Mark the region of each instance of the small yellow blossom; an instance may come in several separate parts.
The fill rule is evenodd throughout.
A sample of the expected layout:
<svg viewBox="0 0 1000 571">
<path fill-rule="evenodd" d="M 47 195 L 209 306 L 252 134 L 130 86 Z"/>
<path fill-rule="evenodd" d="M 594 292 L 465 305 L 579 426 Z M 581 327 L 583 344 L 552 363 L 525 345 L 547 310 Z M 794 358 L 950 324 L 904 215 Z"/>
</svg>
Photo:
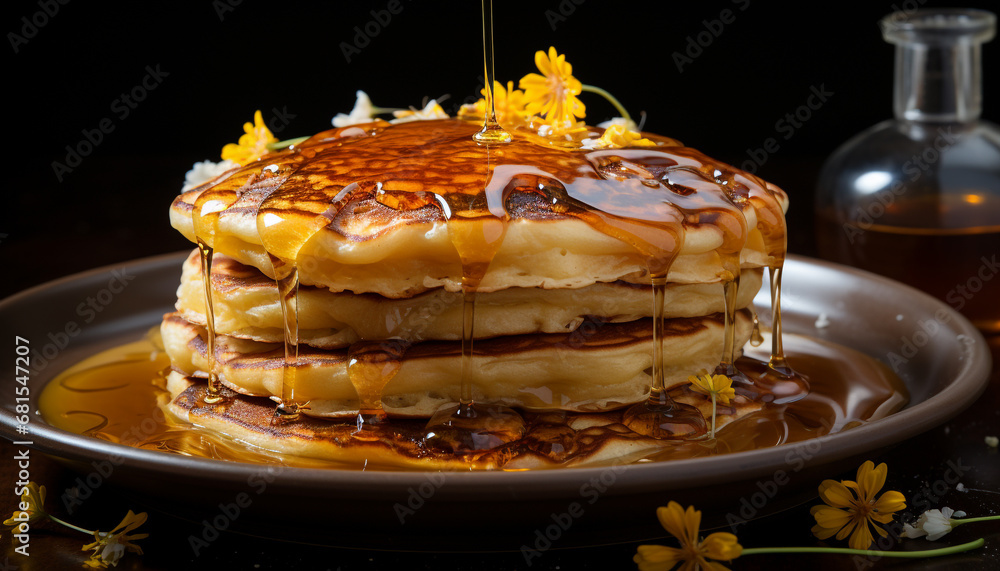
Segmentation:
<svg viewBox="0 0 1000 571">
<path fill-rule="evenodd" d="M 104 569 L 110 566 L 115 566 L 126 552 L 132 552 L 142 556 L 143 550 L 131 542 L 148 537 L 149 534 L 142 534 L 126 535 L 142 525 L 147 519 L 147 513 L 134 514 L 130 509 L 124 519 L 110 532 L 93 531 L 95 542 L 83 546 L 82 550 L 93 550 L 94 552 L 85 564 L 88 568 Z"/>
<path fill-rule="evenodd" d="M 713 375 L 704 374 L 688 376 L 688 380 L 691 384 L 691 389 L 710 397 L 714 395 L 723 404 L 728 405 L 731 400 L 735 398 L 735 391 L 732 387 L 732 379 L 724 375 L 717 374 Z"/>
<path fill-rule="evenodd" d="M 726 567 L 709 559 L 729 561 L 740 556 L 743 549 L 734 534 L 722 532 L 713 533 L 699 541 L 701 513 L 690 506 L 686 510 L 672 500 L 667 507 L 658 508 L 657 515 L 662 526 L 680 542 L 680 549 L 656 545 L 640 545 L 633 559 L 641 571 L 667 571 L 683 560 L 682 570 L 707 569 L 715 571 L 729 571 Z"/>
<path fill-rule="evenodd" d="M 18 507 L 20 508 L 22 504 L 27 507 L 23 510 L 14 511 L 10 518 L 4 521 L 3 525 L 10 527 L 14 527 L 26 522 L 30 523 L 48 518 L 48 514 L 44 511 L 44 505 L 46 494 L 46 490 L 44 486 L 40 486 L 34 482 L 29 482 L 23 489 Z"/>
<path fill-rule="evenodd" d="M 563 129 L 574 124 L 577 118 L 581 119 L 585 117 L 585 106 L 577 97 L 582 91 L 582 83 L 572 76 L 572 65 L 567 62 L 565 56 L 557 53 L 554 47 L 550 47 L 547 54 L 541 50 L 535 53 L 535 63 L 541 74 L 531 73 L 523 77 L 519 82 L 519 87 L 524 89 L 524 99 L 526 103 L 526 110 L 529 115 L 539 115 L 547 124 L 556 129 Z"/>
<path fill-rule="evenodd" d="M 884 462 L 876 467 L 871 461 L 866 461 L 857 471 L 857 482 L 825 480 L 819 485 L 819 496 L 827 504 L 814 506 L 811 510 L 817 524 L 811 530 L 818 539 L 826 539 L 835 535 L 839 541 L 850 535 L 849 546 L 854 549 L 868 549 L 874 541 L 871 527 L 882 537 L 887 537 L 887 532 L 875 523 L 887 524 L 892 521 L 894 513 L 905 508 L 905 497 L 897 491 L 887 491 L 878 499 L 875 495 L 883 488 L 887 473 L 887 466 Z"/>
<path fill-rule="evenodd" d="M 601 149 L 631 147 L 645 147 L 656 146 L 655 142 L 645 138 L 638 132 L 630 130 L 625 125 L 615 124 L 605 129 L 601 137 L 596 139 L 586 139 L 583 143 L 583 148 L 594 149 Z"/>
<path fill-rule="evenodd" d="M 494 105 L 497 122 L 511 128 L 523 125 L 528 122 L 529 115 L 525 108 L 526 104 L 523 91 L 514 88 L 513 81 L 508 81 L 506 87 L 495 80 L 493 92 Z M 486 88 L 480 91 L 484 97 L 479 99 L 476 103 L 463 106 L 459 114 L 464 118 L 482 120 L 486 115 Z"/>
<path fill-rule="evenodd" d="M 440 119 L 446 119 L 450 117 L 437 102 L 433 99 L 427 103 L 423 109 L 416 109 L 398 110 L 393 112 L 395 119 L 388 121 L 394 124 L 413 121 Z"/>
<path fill-rule="evenodd" d="M 238 144 L 231 143 L 224 146 L 222 150 L 221 159 L 232 161 L 242 166 L 254 161 L 268 152 L 268 145 L 279 142 L 264 123 L 261 112 L 257 110 L 254 115 L 254 123 L 248 122 L 244 124 L 245 134 L 240 137 Z"/>
<path fill-rule="evenodd" d="M 712 405 L 710 439 L 714 439 L 716 432 L 717 406 L 717 400 L 727 405 L 735 398 L 735 391 L 732 387 L 732 379 L 724 375 L 710 375 L 706 373 L 701 375 L 693 375 L 688 377 L 688 381 L 691 383 L 690 388 L 695 391 L 710 396 Z"/>
</svg>

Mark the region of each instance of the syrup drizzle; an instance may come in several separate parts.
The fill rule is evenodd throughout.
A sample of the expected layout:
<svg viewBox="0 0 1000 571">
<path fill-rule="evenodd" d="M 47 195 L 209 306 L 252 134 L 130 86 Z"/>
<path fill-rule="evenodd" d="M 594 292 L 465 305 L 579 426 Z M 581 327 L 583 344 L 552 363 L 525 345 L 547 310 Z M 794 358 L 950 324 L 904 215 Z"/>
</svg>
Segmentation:
<svg viewBox="0 0 1000 571">
<path fill-rule="evenodd" d="M 291 156 L 262 168 L 258 181 L 269 181 L 258 185 L 265 190 L 256 209 L 257 234 L 268 255 L 282 312 L 284 351 L 285 362 L 282 372 L 282 387 L 273 418 L 274 423 L 300 420 L 301 411 L 309 409 L 308 402 L 296 396 L 299 341 L 299 274 L 300 254 L 310 241 L 322 231 L 338 213 L 352 193 L 361 187 L 356 184 L 347 186 L 334 197 L 329 208 L 321 213 L 311 213 L 306 224 L 302 225 L 297 213 L 288 214 L 284 207 L 288 205 L 288 198 L 282 191 L 288 180 L 298 172 L 303 160 L 315 156 L 311 149 L 296 147 L 291 149 Z M 348 130 L 349 135 L 359 134 Z"/>
<path fill-rule="evenodd" d="M 218 213 L 225 210 L 230 205 L 225 200 L 210 198 L 208 192 L 204 192 L 196 200 L 192 215 L 192 220 L 197 239 L 204 289 L 204 297 L 209 370 L 208 375 L 208 389 L 203 402 L 210 404 L 216 404 L 222 401 L 220 381 L 215 353 L 216 335 L 212 280 L 212 262 L 214 249 L 205 239 L 210 236 L 214 243 L 218 221 Z"/>
<path fill-rule="evenodd" d="M 716 169 L 713 173 L 715 179 L 736 202 L 748 202 L 753 204 L 758 219 L 757 227 L 763 239 L 765 250 L 770 259 L 769 268 L 772 320 L 772 340 L 771 355 L 767 363 L 744 360 L 740 367 L 731 366 L 729 372 L 723 372 L 721 363 L 716 372 L 732 376 L 737 393 L 752 399 L 787 403 L 804 397 L 809 391 L 808 377 L 795 372 L 784 357 L 782 342 L 783 337 L 780 310 L 781 274 L 787 247 L 787 233 L 783 210 L 774 191 L 767 183 L 752 175 L 736 171 L 726 172 Z M 755 315 L 755 326 L 753 342 L 759 334 Z"/>
<path fill-rule="evenodd" d="M 473 135 L 473 139 L 479 144 L 499 144 L 511 142 L 512 137 L 497 121 L 495 109 L 494 90 L 495 82 L 493 30 L 493 21 L 492 0 L 482 0 L 484 69 L 486 110 L 482 130 Z"/>
<path fill-rule="evenodd" d="M 523 436 L 525 428 L 523 419 L 514 409 L 496 404 L 476 403 L 473 398 L 473 355 L 476 293 L 507 232 L 509 217 L 504 204 L 504 188 L 494 182 L 505 180 L 490 170 L 491 143 L 486 143 L 488 181 L 484 186 L 484 194 L 473 197 L 449 195 L 445 197 L 448 235 L 460 258 L 462 270 L 461 289 L 463 298 L 462 321 L 460 400 L 458 404 L 440 409 L 428 420 L 424 440 L 426 446 L 434 452 L 472 456 L 515 442 Z"/>
<path fill-rule="evenodd" d="M 756 310 L 752 308 L 752 332 L 750 341 L 751 347 L 759 347 L 764 341 L 761 331 L 760 324 Z"/>
<path fill-rule="evenodd" d="M 206 244 L 203 240 L 199 239 L 198 244 L 204 291 L 204 300 L 206 320 L 207 354 L 209 366 L 208 377 L 208 389 L 204 401 L 209 404 L 214 404 L 221 401 L 220 391 L 221 385 L 217 371 L 215 348 L 216 336 L 213 298 L 212 294 L 211 273 L 213 254 L 213 249 Z"/>
<path fill-rule="evenodd" d="M 401 367 L 403 356 L 409 343 L 389 340 L 391 341 L 360 341 L 352 344 L 348 350 L 348 373 L 350 381 L 357 391 L 359 399 L 359 412 L 357 418 L 357 432 L 361 433 L 374 425 L 384 422 L 387 417 L 381 401 L 384 388 L 396 375 Z"/>
<path fill-rule="evenodd" d="M 308 404 L 296 398 L 299 335 L 298 322 L 298 303 L 299 281 L 296 254 L 302 245 L 301 241 L 291 242 L 275 236 L 281 234 L 280 226 L 287 222 L 281 215 L 272 211 L 270 200 L 279 193 L 282 185 L 296 169 L 290 165 L 274 163 L 263 167 L 259 174 L 260 188 L 265 189 L 261 194 L 262 199 L 257 208 L 256 223 L 258 236 L 266 252 L 275 282 L 279 304 L 282 312 L 284 363 L 282 374 L 281 394 L 276 405 L 272 422 L 285 422 L 299 420 L 301 409 L 307 408 Z M 286 248 L 291 248 L 290 262 L 285 262 L 276 252 L 288 255 Z M 292 149 L 293 157 L 301 153 L 296 149 Z"/>
</svg>

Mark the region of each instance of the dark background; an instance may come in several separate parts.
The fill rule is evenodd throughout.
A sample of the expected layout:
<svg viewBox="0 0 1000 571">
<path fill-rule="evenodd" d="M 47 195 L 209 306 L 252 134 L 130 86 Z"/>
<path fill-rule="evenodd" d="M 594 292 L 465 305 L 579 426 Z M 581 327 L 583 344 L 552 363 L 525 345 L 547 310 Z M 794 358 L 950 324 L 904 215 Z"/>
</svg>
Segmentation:
<svg viewBox="0 0 1000 571">
<path fill-rule="evenodd" d="M 290 139 L 329 128 L 332 115 L 352 109 L 355 90 L 364 88 L 378 106 L 419 106 L 426 97 L 451 96 L 443 104 L 448 111 L 479 92 L 482 70 L 479 2 L 400 1 L 402 8 L 348 63 L 342 49 L 388 2 L 258 2 L 231 0 L 188 2 L 69 2 L 47 17 L 38 1 L 4 3 L 6 92 L 4 137 L 7 148 L 0 230 L 0 258 L 5 274 L 0 297 L 57 277 L 102 265 L 190 247 L 168 224 L 167 209 L 194 161 L 219 158 L 220 147 L 237 139 L 256 108 L 270 121 L 276 109 L 290 118 L 277 137 Z M 883 41 L 876 22 L 896 7 L 918 6 L 916 1 L 817 4 L 745 2 L 627 2 L 546 0 L 495 3 L 497 79 L 517 79 L 534 70 L 533 53 L 552 44 L 569 58 L 580 81 L 609 89 L 636 115 L 647 112 L 646 129 L 678 139 L 739 167 L 772 136 L 780 149 L 768 155 L 756 173 L 791 193 L 790 251 L 813 255 L 811 196 L 822 160 L 850 136 L 891 116 L 893 47 Z M 984 47 L 984 118 L 998 120 L 1000 47 L 994 42 Z M 107 117 L 114 129 L 59 182 L 51 164 L 67 161 L 67 145 L 75 147 Z M 735 18 L 680 72 L 673 59 L 728 8 Z M 777 121 L 808 101 L 813 86 L 834 94 L 793 134 L 775 129 Z M 123 120 L 114 101 L 143 82 L 147 66 L 167 74 Z M 614 110 L 596 95 L 584 94 L 590 124 L 611 116 Z M 29 39 L 23 18 L 45 23 Z M 28 39 L 14 50 L 12 32 Z M 968 6 L 989 7 L 990 2 L 967 2 Z"/>
<path fill-rule="evenodd" d="M 42 9 L 36 1 L 3 3 L 5 90 L 8 94 L 2 121 L 6 153 L 0 219 L 0 298 L 37 284 L 85 269 L 192 247 L 168 225 L 167 210 L 194 161 L 217 159 L 223 144 L 236 141 L 256 108 L 270 120 L 278 109 L 291 119 L 276 136 L 289 139 L 327 129 L 334 114 L 351 110 L 357 88 L 366 90 L 377 105 L 404 107 L 450 93 L 443 106 L 450 111 L 480 90 L 482 63 L 479 2 L 402 2 L 403 9 L 348 62 L 341 49 L 389 2 L 211 2 L 68 2 L 14 50 L 9 41 Z M 759 166 L 757 173 L 791 194 L 789 250 L 813 255 L 812 194 L 822 160 L 852 135 L 891 116 L 893 47 L 883 41 L 876 22 L 897 7 L 918 5 L 900 0 L 867 3 L 651 2 L 546 0 L 499 2 L 495 5 L 497 78 L 515 80 L 534 70 L 533 52 L 553 45 L 568 57 L 579 80 L 611 90 L 636 115 L 647 112 L 645 129 L 673 137 L 739 167 L 772 136 L 781 146 Z M 980 516 L 1000 511 L 995 488 L 995 450 L 987 453 L 977 435 L 998 422 L 998 372 L 994 370 L 991 392 L 952 423 L 905 444 L 886 457 L 894 475 L 890 485 L 911 497 L 939 471 L 941 456 L 973 459 L 982 489 L 971 495 L 952 494 L 945 504 Z M 377 554 L 286 545 L 227 533 L 197 567 L 262 569 L 313 568 L 318 560 L 330 568 L 445 568 L 511 569 L 520 565 L 520 554 Z M 196 526 L 157 516 L 148 522 L 147 557 L 122 560 L 124 568 L 195 568 L 184 539 Z M 986 535 L 989 546 L 976 554 L 940 561 L 879 561 L 876 569 L 996 568 L 997 526 L 960 527 L 948 545 Z M 807 505 L 781 517 L 768 519 L 741 532 L 741 542 L 750 547 L 809 541 Z M 556 551 L 546 559 L 545 568 L 630 568 L 634 543 L 602 548 Z M 36 559 L 12 558 L 24 569 L 78 568 L 80 558 L 78 537 L 54 532 Z M 984 46 L 984 118 L 1000 123 L 1000 44 Z M 737 568 L 854 568 L 853 562 L 818 556 L 738 560 Z M 52 167 L 107 117 L 115 128 L 59 182 Z M 680 72 L 672 58 L 727 8 L 736 18 Z M 807 102 L 813 87 L 834 93 L 788 140 L 775 123 Z M 143 81 L 148 66 L 168 74 L 124 119 L 111 106 Z M 76 474 L 38 455 L 32 474 L 55 491 L 71 486 Z M 104 522 L 135 506 L 103 488 L 89 519 Z M 613 114 L 610 105 L 587 93 L 588 122 L 596 123 Z M 13 462 L 4 462 L 0 486 L 13 480 Z M 14 497 L 7 492 L 0 507 L 9 514 Z M 963 6 L 989 8 L 997 2 L 962 2 Z M 958 4 L 926 1 L 927 7 Z"/>
</svg>

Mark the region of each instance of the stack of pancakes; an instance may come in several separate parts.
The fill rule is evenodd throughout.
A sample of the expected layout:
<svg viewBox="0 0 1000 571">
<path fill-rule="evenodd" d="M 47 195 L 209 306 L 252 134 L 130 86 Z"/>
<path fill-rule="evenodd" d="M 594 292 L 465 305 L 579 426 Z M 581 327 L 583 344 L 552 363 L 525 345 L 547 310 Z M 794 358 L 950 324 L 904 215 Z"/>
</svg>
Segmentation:
<svg viewBox="0 0 1000 571">
<path fill-rule="evenodd" d="M 396 365 L 380 393 L 381 406 L 390 418 L 425 418 L 460 399 L 463 289 L 476 291 L 472 391 L 474 401 L 533 411 L 601 412 L 617 410 L 645 399 L 651 382 L 653 301 L 650 273 L 665 272 L 664 384 L 667 390 L 685 385 L 690 374 L 715 369 L 723 355 L 725 310 L 722 282 L 738 280 L 734 342 L 739 348 L 751 337 L 751 301 L 761 286 L 762 268 L 779 263 L 784 253 L 784 192 L 666 138 L 651 136 L 657 147 L 595 151 L 559 148 L 524 137 L 506 145 L 485 147 L 471 141 L 480 125 L 456 119 L 390 124 L 378 123 L 326 131 L 287 151 L 273 153 L 177 197 L 170 210 L 171 224 L 187 238 L 214 250 L 211 277 L 215 322 L 215 369 L 223 386 L 243 396 L 281 398 L 285 359 L 285 323 L 275 280 L 294 271 L 299 280 L 295 398 L 309 403 L 308 416 L 348 420 L 359 413 L 359 389 L 349 372 L 353 350 L 380 346 Z M 165 316 L 161 329 L 177 392 L 210 372 L 202 266 L 196 249 L 185 263 L 175 312 Z M 720 426 L 758 407 L 740 399 L 719 417 Z M 707 411 L 705 398 L 691 393 L 681 397 Z"/>
</svg>

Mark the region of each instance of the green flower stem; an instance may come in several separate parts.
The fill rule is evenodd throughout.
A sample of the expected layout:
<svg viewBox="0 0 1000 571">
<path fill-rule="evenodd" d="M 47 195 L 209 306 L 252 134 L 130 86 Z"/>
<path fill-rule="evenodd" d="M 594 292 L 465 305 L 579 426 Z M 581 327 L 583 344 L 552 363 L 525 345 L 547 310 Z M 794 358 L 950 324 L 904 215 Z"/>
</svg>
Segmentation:
<svg viewBox="0 0 1000 571">
<path fill-rule="evenodd" d="M 962 524 L 986 521 L 996 520 L 1000 520 L 1000 516 L 986 516 L 982 517 L 972 518 L 953 519 L 951 524 L 952 528 Z"/>
<path fill-rule="evenodd" d="M 95 531 L 87 530 L 69 523 L 58 518 L 48 513 L 47 516 L 50 520 L 67 527 L 81 532 L 89 535 L 93 535 L 96 533 Z"/>
<path fill-rule="evenodd" d="M 295 138 L 268 144 L 267 149 L 272 151 L 286 148 L 290 146 L 298 144 L 308 139 L 308 135 L 303 137 Z"/>
<path fill-rule="evenodd" d="M 601 88 L 594 86 L 583 84 L 582 87 L 582 91 L 594 93 L 602 96 L 610 102 L 627 122 L 633 123 L 630 115 L 621 103 L 612 95 L 607 91 Z"/>
<path fill-rule="evenodd" d="M 862 555 L 882 557 L 911 558 L 920 558 L 942 556 L 963 552 L 982 547 L 985 543 L 985 539 L 981 538 L 974 541 L 959 545 L 938 549 L 915 551 L 884 551 L 843 548 L 797 547 L 759 548 L 744 549 L 740 556 L 759 554 L 790 553 L 820 553 Z"/>
</svg>

